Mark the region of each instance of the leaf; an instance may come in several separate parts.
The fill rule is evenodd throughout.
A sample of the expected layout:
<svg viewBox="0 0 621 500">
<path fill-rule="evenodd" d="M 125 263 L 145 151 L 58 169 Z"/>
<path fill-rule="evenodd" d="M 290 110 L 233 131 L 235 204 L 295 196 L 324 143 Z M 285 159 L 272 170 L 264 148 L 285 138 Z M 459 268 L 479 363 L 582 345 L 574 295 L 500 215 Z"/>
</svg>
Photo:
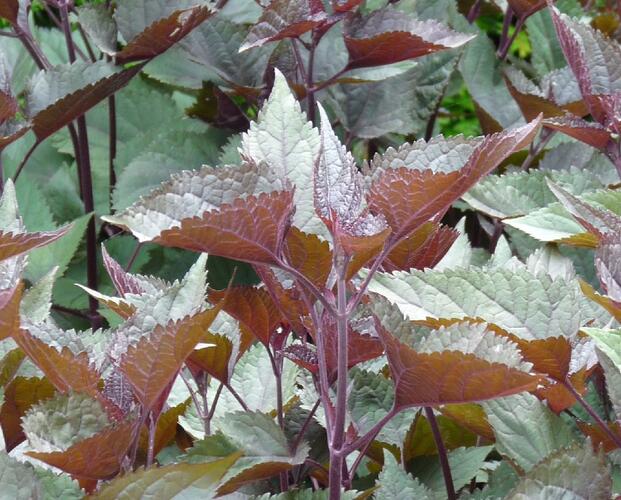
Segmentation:
<svg viewBox="0 0 621 500">
<path fill-rule="evenodd" d="M 214 494 L 219 481 L 226 472 L 235 462 L 240 454 L 232 454 L 227 457 L 207 463 L 191 464 L 180 463 L 161 467 L 154 467 L 147 469 L 142 469 L 127 475 L 119 477 L 105 485 L 94 497 L 103 500 L 121 498 L 125 496 L 147 495 L 155 489 L 158 494 L 171 498 L 177 495 L 197 496 L 205 499 Z"/>
<path fill-rule="evenodd" d="M 124 374 L 133 387 L 135 395 L 145 408 L 151 409 L 158 400 L 163 391 L 171 384 L 185 360 L 191 353 L 220 310 L 221 304 L 196 315 L 177 321 L 171 321 L 165 326 L 157 325 L 149 336 L 145 336 L 135 345 L 130 345 L 120 362 L 120 369 Z"/>
<path fill-rule="evenodd" d="M 384 466 L 376 482 L 376 488 L 374 496 L 377 500 L 397 500 L 405 497 L 411 498 L 415 498 L 423 500 L 431 500 L 436 497 L 427 487 L 414 478 L 399 466 L 395 458 L 390 452 L 384 451 Z"/>
<path fill-rule="evenodd" d="M 328 242 L 322 240 L 316 235 L 303 232 L 295 227 L 291 227 L 286 236 L 284 252 L 288 262 L 299 271 L 320 289 L 325 286 L 331 270 L 333 256 Z"/>
<path fill-rule="evenodd" d="M 160 18 L 131 39 L 128 43 L 116 56 L 117 63 L 123 64 L 133 61 L 152 58 L 164 52 L 182 39 L 190 32 L 208 18 L 212 13 L 206 5 L 196 5 L 190 8 L 176 10 L 166 17 Z M 127 15 L 126 10 L 140 8 L 137 4 L 116 10 L 117 17 Z M 144 5 L 145 10 L 151 8 Z M 137 2 L 142 4 L 146 2 Z"/>
<path fill-rule="evenodd" d="M 485 463 L 485 459 L 492 449 L 492 446 L 480 446 L 478 447 L 462 447 L 448 453 L 448 459 L 452 474 L 454 486 L 456 491 L 460 489 L 467 484 L 471 479 L 477 475 Z M 437 495 L 444 495 L 445 491 L 444 481 L 442 471 L 437 462 L 435 463 L 426 459 L 417 470 L 417 477 Z"/>
<path fill-rule="evenodd" d="M 539 380 L 526 372 L 530 365 L 524 365 L 516 349 L 509 344 L 495 340 L 493 333 L 479 330 L 479 341 L 473 342 L 467 338 L 474 332 L 469 327 L 456 330 L 441 330 L 418 341 L 413 339 L 422 333 L 405 321 L 397 309 L 389 305 L 384 299 L 374 305 L 377 329 L 384 345 L 396 391 L 395 406 L 401 408 L 481 401 L 535 389 Z"/>
<path fill-rule="evenodd" d="M 125 421 L 115 425 L 110 426 L 89 438 L 80 441 L 63 451 L 53 452 L 39 452 L 30 451 L 26 454 L 71 474 L 82 478 L 95 480 L 111 478 L 118 472 L 122 461 L 129 448 L 135 424 L 131 421 Z"/>
<path fill-rule="evenodd" d="M 153 456 L 157 456 L 162 449 L 174 440 L 177 430 L 178 418 L 185 412 L 189 405 L 189 399 L 187 401 L 163 411 L 158 417 L 154 435 Z M 139 445 L 140 451 L 146 456 L 148 452 L 149 433 L 145 426 L 141 430 Z"/>
<path fill-rule="evenodd" d="M 480 318 L 496 325 L 524 340 L 541 339 L 561 335 L 569 338 L 576 334 L 581 325 L 582 315 L 580 304 L 581 298 L 578 288 L 561 278 L 554 279 L 540 274 L 536 276 L 524 270 L 497 269 L 484 271 L 472 268 L 440 271 L 413 271 L 409 273 L 377 274 L 369 289 L 386 297 L 412 319 L 423 319 L 428 316 L 443 318 Z"/>
<path fill-rule="evenodd" d="M 93 43 L 104 53 L 111 56 L 115 54 L 117 50 L 117 45 L 118 31 L 116 23 L 111 15 L 109 10 L 106 6 L 99 4 L 85 4 L 77 8 L 78 18 L 80 25 L 89 36 Z"/>
<path fill-rule="evenodd" d="M 252 27 L 240 49 L 240 52 L 272 42 L 288 38 L 295 38 L 317 27 L 327 20 L 327 15 L 322 4 L 314 0 L 276 0 L 271 2 L 263 11 L 259 20 Z"/>
<path fill-rule="evenodd" d="M 249 131 L 242 135 L 242 153 L 258 162 L 265 161 L 280 178 L 287 178 L 296 188 L 294 195 L 296 211 L 293 217 L 293 224 L 302 231 L 323 235 L 327 234 L 324 226 L 315 213 L 313 202 L 312 178 L 314 165 L 320 149 L 320 136 L 301 110 L 299 103 L 290 90 L 286 80 L 280 71 L 275 71 L 275 80 L 271 94 L 259 113 L 257 121 L 251 123 Z"/>
<path fill-rule="evenodd" d="M 15 332 L 19 330 L 20 318 L 20 302 L 22 297 L 23 285 L 19 284 L 15 288 L 0 290 L 0 340 L 5 339 L 15 334 Z"/>
<path fill-rule="evenodd" d="M 577 498 L 608 498 L 611 494 L 612 483 L 609 470 L 602 453 L 598 454 L 593 453 L 590 442 L 584 445 L 578 444 L 560 450 L 546 458 L 523 477 L 507 498 L 514 500 L 532 498 L 546 498 L 549 494 L 556 497 Z"/>
<path fill-rule="evenodd" d="M 238 412 L 227 415 L 220 425 L 225 435 L 230 436 L 243 449 L 244 455 L 227 472 L 222 480 L 223 484 L 218 489 L 219 495 L 233 492 L 243 485 L 284 472 L 303 462 L 308 452 L 308 448 L 304 445 L 299 447 L 295 455 L 291 455 L 285 435 L 272 418 L 265 414 L 254 412 Z"/>
<path fill-rule="evenodd" d="M 127 228 L 141 241 L 153 241 L 164 245 L 205 252 L 254 263 L 278 264 L 280 248 L 293 211 L 293 193 L 272 173 L 261 167 L 246 163 L 240 168 L 219 168 L 205 167 L 197 172 L 184 172 L 172 176 L 170 180 L 122 212 L 103 218 L 108 222 Z M 186 194 L 189 185 L 196 194 Z"/>
<path fill-rule="evenodd" d="M 194 350 L 191 355 L 187 358 L 186 363 L 190 368 L 197 368 L 205 371 L 223 383 L 228 384 L 233 371 L 234 366 L 238 356 L 234 351 L 237 346 L 234 346 L 232 340 L 224 335 L 218 335 L 210 333 L 205 333 L 200 342 L 209 346 L 207 347 Z"/>
<path fill-rule="evenodd" d="M 97 396 L 100 377 L 99 373 L 91 363 L 88 354 L 84 351 L 76 354 L 68 347 L 51 346 L 28 331 L 21 328 L 12 334 L 14 339 L 20 347 L 59 391 L 65 393 L 71 390 Z"/>
<path fill-rule="evenodd" d="M 517 16 L 519 18 L 524 19 L 529 16 L 533 14 L 539 10 L 545 7 L 547 1 L 543 0 L 508 0 L 509 4 Z"/>
<path fill-rule="evenodd" d="M 63 394 L 36 403 L 30 407 L 22 419 L 22 427 L 31 447 L 36 451 L 48 452 L 57 451 L 63 451 L 81 441 L 93 436 L 110 424 L 107 412 L 100 402 L 87 395 L 78 393 Z"/>
<path fill-rule="evenodd" d="M 61 65 L 42 72 L 35 76 L 29 85 L 27 107 L 28 113 L 32 120 L 32 127 L 39 141 L 41 141 L 83 114 L 97 104 L 126 85 L 141 68 L 140 64 L 124 71 L 119 69 L 106 62 L 101 61 L 96 63 L 77 62 L 70 65 Z"/>
<path fill-rule="evenodd" d="M 24 295 L 20 304 L 20 315 L 25 317 L 34 322 L 43 322 L 49 317 L 52 303 L 52 289 L 56 278 L 57 268 L 53 268 L 50 272 L 30 288 Z"/>
<path fill-rule="evenodd" d="M 565 115 L 565 116 L 549 118 L 543 122 L 545 127 L 562 132 L 567 135 L 603 151 L 612 139 L 610 132 L 603 126 L 595 122 L 589 122 L 573 115 Z"/>
<path fill-rule="evenodd" d="M 402 146 L 398 151 L 388 151 L 381 160 L 376 158 L 373 163 L 376 169 L 367 200 L 371 213 L 384 215 L 393 232 L 390 240 L 396 242 L 406 237 L 435 215 L 444 211 L 454 201 L 462 195 L 481 177 L 490 171 L 511 154 L 523 148 L 531 142 L 539 127 L 539 120 L 523 127 L 490 136 L 463 146 L 460 139 L 447 142 L 451 147 L 458 148 L 460 155 L 457 159 L 453 159 L 452 172 L 438 172 L 428 166 L 419 169 L 417 163 L 421 159 L 408 159 L 421 151 L 431 156 L 444 141 L 418 142 L 414 144 Z M 395 157 L 402 159 L 404 166 L 394 161 Z M 436 163 L 441 158 L 435 157 Z"/>
<path fill-rule="evenodd" d="M 438 455 L 438 452 L 434 437 L 428 419 L 421 414 L 423 413 L 418 413 L 408 432 L 402 446 L 405 463 L 419 456 L 431 456 Z M 450 419 L 442 415 L 436 415 L 436 421 L 446 449 L 449 451 L 460 447 L 475 446 L 477 441 L 477 436 L 473 433 L 462 427 Z"/>
<path fill-rule="evenodd" d="M 472 35 L 455 32 L 435 21 L 419 21 L 391 7 L 386 7 L 376 11 L 365 17 L 358 14 L 347 20 L 344 29 L 344 39 L 350 58 L 348 68 L 356 68 L 388 64 L 422 56 L 434 52 L 460 47 L 472 39 Z"/>
<path fill-rule="evenodd" d="M 10 456 L 4 451 L 0 451 L 0 480 L 3 486 L 3 494 L 10 498 L 17 500 L 29 500 L 33 498 L 41 498 L 42 493 L 42 489 L 37 478 L 33 467 L 29 464 L 23 463 Z M 2 7 L 0 7 L 0 15 L 5 16 L 1 11 Z"/>
<path fill-rule="evenodd" d="M 9 63 L 3 53 L 0 53 L 0 124 L 4 123 L 5 121 L 14 117 L 18 110 L 18 102 L 12 94 L 11 87 L 11 74 L 12 72 L 9 67 Z"/>
<path fill-rule="evenodd" d="M 496 448 L 502 454 L 509 457 L 527 473 L 541 461 L 554 452 L 571 444 L 574 440 L 571 430 L 562 419 L 553 413 L 541 402 L 534 396 L 530 394 L 520 394 L 482 403 L 489 421 L 493 428 L 496 439 Z"/>
<path fill-rule="evenodd" d="M 242 324 L 253 334 L 255 338 L 268 347 L 273 336 L 276 332 L 276 329 L 282 321 L 281 315 L 269 294 L 265 289 L 250 287 L 234 287 L 221 292 L 212 291 L 209 295 L 211 302 L 223 301 L 222 309 Z"/>
<path fill-rule="evenodd" d="M 10 451 L 27 438 L 23 432 L 21 420 L 29 408 L 39 401 L 53 397 L 55 390 L 53 385 L 45 378 L 27 378 L 20 376 L 13 379 L 7 386 L 4 392 L 4 400 L 0 412 L 0 423 L 2 430 L 6 449 Z"/>
<path fill-rule="evenodd" d="M 20 10 L 20 0 L 7 0 L 0 5 L 0 17 L 4 18 L 12 24 L 17 24 L 18 15 Z"/>
<path fill-rule="evenodd" d="M 488 421 L 485 413 L 483 409 L 480 405 L 472 404 L 454 404 L 452 405 L 445 405 L 437 409 L 445 416 L 455 421 L 461 426 L 470 430 L 476 434 L 486 439 L 493 440 L 494 436 L 493 430 Z"/>
</svg>

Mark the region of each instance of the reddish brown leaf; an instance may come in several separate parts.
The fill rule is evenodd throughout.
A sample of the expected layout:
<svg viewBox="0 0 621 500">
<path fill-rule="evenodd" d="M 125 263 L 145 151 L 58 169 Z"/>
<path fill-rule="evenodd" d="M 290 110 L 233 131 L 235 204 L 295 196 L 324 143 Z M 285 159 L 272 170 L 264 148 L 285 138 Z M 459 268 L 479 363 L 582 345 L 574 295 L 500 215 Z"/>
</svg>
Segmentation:
<svg viewBox="0 0 621 500">
<path fill-rule="evenodd" d="M 276 329 L 282 322 L 282 317 L 267 290 L 253 287 L 234 287 L 225 291 L 210 291 L 209 298 L 212 302 L 223 300 L 223 309 L 241 323 L 245 325 L 252 334 L 263 344 L 268 345 Z"/>
<path fill-rule="evenodd" d="M 584 295 L 598 304 L 613 316 L 617 321 L 621 321 L 621 304 L 614 301 L 609 297 L 600 294 L 588 283 L 582 280 L 579 280 L 580 287 Z"/>
<path fill-rule="evenodd" d="M 175 11 L 169 16 L 155 22 L 129 42 L 116 56 L 117 62 L 121 64 L 144 59 L 150 59 L 164 52 L 174 45 L 209 17 L 213 13 L 205 6 L 198 5 L 187 9 L 180 9 Z"/>
<path fill-rule="evenodd" d="M 354 16 L 347 20 L 344 29 L 344 39 L 350 58 L 349 67 L 354 68 L 384 65 L 418 57 L 435 52 L 452 48 L 460 47 L 473 38 L 473 35 L 458 33 L 451 30 L 436 21 L 419 21 L 389 6 L 375 11 L 365 17 L 358 15 Z"/>
<path fill-rule="evenodd" d="M 515 336 L 509 335 L 509 338 L 518 345 L 525 360 L 532 363 L 534 371 L 545 374 L 550 377 L 558 381 L 563 381 L 567 377 L 570 366 L 572 348 L 568 339 L 562 336 L 543 339 L 526 341 Z"/>
<path fill-rule="evenodd" d="M 543 121 L 545 127 L 560 131 L 567 135 L 598 149 L 604 149 L 611 139 L 610 132 L 601 125 L 594 122 L 588 122 L 576 116 L 569 115 L 559 117 L 549 118 Z"/>
<path fill-rule="evenodd" d="M 86 393 L 98 398 L 99 394 L 98 387 L 100 376 L 98 372 L 90 363 L 87 353 L 83 352 L 76 355 L 67 347 L 63 347 L 61 351 L 45 343 L 32 335 L 27 330 L 19 329 L 12 335 L 14 339 L 26 354 L 43 372 L 54 386 L 61 392 L 65 393 L 71 390 Z"/>
<path fill-rule="evenodd" d="M 199 342 L 212 345 L 209 347 L 194 350 L 188 358 L 186 362 L 191 370 L 203 370 L 223 383 L 228 385 L 232 373 L 233 365 L 231 358 L 233 351 L 233 344 L 231 340 L 225 336 L 211 333 L 205 333 Z M 237 357 L 238 357 L 244 352 L 240 352 Z"/>
<path fill-rule="evenodd" d="M 535 394 L 541 399 L 545 399 L 547 401 L 549 408 L 557 414 L 571 407 L 577 403 L 576 399 L 573 395 L 565 386 L 560 383 L 544 380 L 541 387 L 539 387 Z M 579 394 L 583 395 L 587 392 L 586 379 L 590 371 L 583 369 L 569 376 L 569 380 L 573 387 L 577 390 Z"/>
<path fill-rule="evenodd" d="M 391 241 L 397 242 L 408 236 L 434 216 L 444 211 L 482 177 L 491 171 L 509 156 L 530 144 L 539 129 L 540 119 L 525 126 L 486 137 L 474 150 L 463 168 L 447 173 L 424 170 L 410 169 L 406 167 L 385 169 L 372 184 L 367 199 L 369 207 L 372 213 L 383 215 L 392 229 Z"/>
<path fill-rule="evenodd" d="M 580 429 L 586 436 L 590 438 L 595 452 L 599 452 L 600 448 L 603 447 L 604 452 L 607 453 L 618 448 L 617 444 L 602 430 L 600 426 L 581 421 L 578 421 L 577 424 Z M 617 422 L 608 423 L 609 429 L 616 435 L 621 437 L 621 425 Z"/>
<path fill-rule="evenodd" d="M 513 83 L 510 78 L 505 77 L 505 81 L 508 89 L 516 102 L 527 121 L 535 120 L 540 113 L 545 118 L 550 118 L 563 115 L 567 111 L 573 113 L 577 110 L 581 110 L 585 107 L 581 103 L 577 103 L 573 106 L 567 106 L 563 107 L 559 106 L 550 99 L 537 95 L 520 91 Z"/>
<path fill-rule="evenodd" d="M 292 227 L 288 232 L 285 240 L 284 253 L 287 259 L 288 263 L 298 270 L 314 284 L 320 288 L 324 287 L 328 278 L 332 265 L 332 261 L 333 257 L 328 242 L 320 240 L 316 235 L 305 233 L 294 227 Z"/>
<path fill-rule="evenodd" d="M 1 17 L 7 20 L 12 24 L 16 24 L 18 16 L 19 10 L 19 0 L 3 0 L 0 4 L 0 17 Z"/>
<path fill-rule="evenodd" d="M 154 456 L 156 456 L 161 450 L 175 439 L 178 420 L 179 416 L 183 415 L 190 403 L 190 398 L 188 400 L 176 406 L 169 408 L 160 415 L 157 422 L 154 439 Z M 140 452 L 146 457 L 148 452 L 149 433 L 147 427 L 143 426 L 141 430 L 139 445 Z"/>
<path fill-rule="evenodd" d="M 55 392 L 54 387 L 47 378 L 27 378 L 19 376 L 14 379 L 6 387 L 4 393 L 4 400 L 0 412 L 0 423 L 4 438 L 6 450 L 9 451 L 24 441 L 26 437 L 21 426 L 21 419 L 29 409 L 36 403 L 45 399 L 51 398 Z"/>
<path fill-rule="evenodd" d="M 14 289 L 10 289 L 0 290 L 0 340 L 4 339 L 9 337 L 19 330 L 20 320 L 19 310 L 23 289 L 23 283 L 20 282 Z"/>
<path fill-rule="evenodd" d="M 127 294 L 141 294 L 145 292 L 140 282 L 129 273 L 126 272 L 121 265 L 112 258 L 108 253 L 104 245 L 102 245 L 102 254 L 104 266 L 115 288 L 120 296 L 123 297 Z"/>
<path fill-rule="evenodd" d="M 279 252 L 293 212 L 293 191 L 267 193 L 236 200 L 231 205 L 223 205 L 219 210 L 205 212 L 202 216 L 182 220 L 180 226 L 163 231 L 154 241 L 164 245 L 204 252 L 253 263 L 277 264 L 279 260 Z"/>
<path fill-rule="evenodd" d="M 455 229 L 432 222 L 428 222 L 415 231 L 409 236 L 393 248 L 383 266 L 386 271 L 388 271 L 432 268 L 440 261 L 457 238 L 459 234 Z"/>
<path fill-rule="evenodd" d="M 360 0 L 331 0 L 331 4 L 335 12 L 341 13 L 350 11 L 354 9 L 363 2 Z"/>
<path fill-rule="evenodd" d="M 177 322 L 169 322 L 166 326 L 158 325 L 151 334 L 143 338 L 135 345 L 130 346 L 127 351 L 121 358 L 120 369 L 125 375 L 132 386 L 136 397 L 142 404 L 145 409 L 152 409 L 162 394 L 173 380 L 186 359 L 192 352 L 221 309 L 221 303 L 214 307 L 191 317 L 187 317 Z"/>
<path fill-rule="evenodd" d="M 0 260 L 2 260 L 22 254 L 36 248 L 49 244 L 65 235 L 71 228 L 71 226 L 66 226 L 56 231 L 48 232 L 18 233 L 8 233 L 0 231 Z"/>
<path fill-rule="evenodd" d="M 378 325 L 378 329 L 386 350 L 392 377 L 395 382 L 396 395 L 395 403 L 398 408 L 405 408 L 413 406 L 431 406 L 482 401 L 536 389 L 540 378 L 500 363 L 492 363 L 479 358 L 472 354 L 467 354 L 457 351 L 447 351 L 428 353 L 419 353 L 400 342 L 383 328 Z"/>
<path fill-rule="evenodd" d="M 456 404 L 445 405 L 438 408 L 440 412 L 476 434 L 490 441 L 494 441 L 495 437 L 494 432 L 487 419 L 487 415 L 480 405 L 468 403 Z"/>
<path fill-rule="evenodd" d="M 125 421 L 117 425 L 111 426 L 91 437 L 77 443 L 64 451 L 47 453 L 39 452 L 27 452 L 28 455 L 60 469 L 72 475 L 85 479 L 102 480 L 111 478 L 119 471 L 121 463 L 131 443 L 135 425 L 133 421 Z"/>
<path fill-rule="evenodd" d="M 289 38 L 296 38 L 318 26 L 328 19 L 321 2 L 317 0 L 272 0 L 264 10 L 260 18 L 250 31 L 240 49 L 242 51 L 255 47 L 259 47 L 267 43 Z"/>
<path fill-rule="evenodd" d="M 539 10 L 541 10 L 546 4 L 546 0 L 508 0 L 509 4 L 519 19 L 520 18 L 525 19 Z"/>
<path fill-rule="evenodd" d="M 85 113 L 99 103 L 122 88 L 142 69 L 142 65 L 136 65 L 131 68 L 116 72 L 59 99 L 35 114 L 32 118 L 32 127 L 39 141 L 41 141 Z"/>
</svg>

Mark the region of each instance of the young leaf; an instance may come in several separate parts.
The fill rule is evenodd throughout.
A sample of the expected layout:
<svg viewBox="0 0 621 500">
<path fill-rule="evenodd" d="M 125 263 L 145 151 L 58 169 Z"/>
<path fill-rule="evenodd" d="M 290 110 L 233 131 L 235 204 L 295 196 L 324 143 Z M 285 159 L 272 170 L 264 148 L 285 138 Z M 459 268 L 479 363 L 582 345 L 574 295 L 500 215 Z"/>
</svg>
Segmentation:
<svg viewBox="0 0 621 500">
<path fill-rule="evenodd" d="M 389 6 L 378 10 L 365 17 L 358 14 L 347 20 L 344 29 L 344 38 L 350 59 L 348 67 L 355 68 L 384 65 L 418 57 L 435 52 L 460 47 L 472 39 L 473 35 L 455 32 L 435 21 L 419 21 Z"/>
<path fill-rule="evenodd" d="M 251 123 L 250 128 L 242 137 L 242 153 L 258 162 L 265 162 L 281 178 L 287 178 L 296 188 L 294 195 L 296 211 L 293 217 L 293 224 L 302 231 L 323 235 L 326 231 L 321 221 L 315 214 L 313 203 L 312 174 L 316 159 L 319 153 L 320 143 L 319 133 L 312 125 L 301 110 L 300 105 L 289 89 L 286 79 L 281 72 L 276 70 L 274 84 L 271 94 L 259 113 L 257 121 Z"/>
<path fill-rule="evenodd" d="M 240 49 L 240 52 L 272 42 L 288 38 L 295 38 L 317 27 L 327 20 L 327 15 L 321 2 L 314 0 L 274 0 L 266 7 L 257 23 L 252 27 Z"/>
<path fill-rule="evenodd" d="M 77 8 L 78 18 L 80 25 L 99 49 L 104 53 L 111 56 L 115 54 L 117 50 L 118 29 L 116 23 L 110 13 L 109 9 L 104 5 L 87 3 Z"/>
</svg>

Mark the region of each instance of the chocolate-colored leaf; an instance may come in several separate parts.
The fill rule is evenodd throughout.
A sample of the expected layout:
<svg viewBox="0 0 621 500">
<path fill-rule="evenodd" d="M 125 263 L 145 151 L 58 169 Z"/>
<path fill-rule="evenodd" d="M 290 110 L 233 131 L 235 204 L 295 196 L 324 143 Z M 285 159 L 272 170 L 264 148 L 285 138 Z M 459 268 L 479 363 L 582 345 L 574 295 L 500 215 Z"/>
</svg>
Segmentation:
<svg viewBox="0 0 621 500">
<path fill-rule="evenodd" d="M 123 459 L 131 443 L 135 423 L 128 420 L 109 427 L 91 437 L 80 441 L 63 451 L 49 452 L 27 452 L 28 455 L 80 478 L 98 480 L 111 478 L 119 471 Z"/>
<path fill-rule="evenodd" d="M 566 115 L 547 119 L 543 122 L 545 127 L 560 131 L 578 140 L 598 149 L 604 149 L 611 139 L 610 132 L 603 126 L 595 122 L 588 122 L 576 116 L 570 115 Z"/>
<path fill-rule="evenodd" d="M 546 0 L 508 0 L 508 3 L 516 14 L 518 18 L 524 19 L 529 16 L 533 14 L 546 6 Z"/>
<path fill-rule="evenodd" d="M 20 302 L 22 298 L 23 285 L 21 284 L 12 289 L 8 289 L 0 290 L 0 340 L 7 338 L 14 334 L 19 330 L 20 322 Z"/>
<path fill-rule="evenodd" d="M 391 240 L 396 242 L 406 237 L 434 216 L 444 211 L 483 176 L 492 170 L 509 156 L 530 144 L 539 128 L 540 121 L 536 120 L 526 126 L 487 137 L 483 140 L 476 140 L 469 144 L 460 139 L 449 141 L 448 146 L 456 149 L 457 155 L 450 158 L 450 151 L 439 155 L 433 154 L 445 144 L 441 141 L 420 142 L 402 147 L 397 151 L 388 151 L 384 158 L 374 158 L 376 172 L 367 199 L 371 212 L 385 217 L 392 230 Z M 444 171 L 437 171 L 437 167 L 423 164 L 425 156 L 433 157 L 435 165 L 442 165 Z M 448 165 L 449 171 L 439 160 L 452 159 L 453 165 Z"/>
<path fill-rule="evenodd" d="M 522 361 L 514 343 L 502 341 L 491 332 L 466 324 L 446 329 L 442 328 L 434 332 L 417 327 L 406 321 L 397 309 L 375 296 L 373 310 L 377 317 L 376 326 L 386 350 L 392 377 L 395 381 L 396 398 L 395 404 L 401 408 L 482 401 L 536 389 L 539 379 L 528 372 L 530 365 Z"/>
<path fill-rule="evenodd" d="M 433 222 L 428 222 L 415 231 L 409 236 L 393 248 L 383 266 L 386 271 L 397 271 L 395 270 L 408 271 L 411 269 L 419 269 L 432 268 L 441 260 L 460 234 L 453 229 Z"/>
<path fill-rule="evenodd" d="M 317 27 L 327 19 L 327 15 L 321 2 L 316 0 L 274 0 L 264 9 L 260 18 L 250 31 L 239 51 L 244 51 L 254 47 L 258 47 L 266 43 L 281 40 L 287 38 L 295 38 Z"/>
<path fill-rule="evenodd" d="M 473 403 L 466 403 L 462 404 L 457 404 L 443 405 L 438 409 L 442 414 L 455 421 L 463 427 L 469 429 L 474 433 L 490 440 L 494 440 L 494 432 L 487 419 L 485 412 L 481 406 Z"/>
<path fill-rule="evenodd" d="M 182 39 L 211 15 L 209 8 L 203 5 L 196 5 L 189 8 L 176 10 L 166 17 L 159 19 L 129 41 L 127 45 L 116 55 L 116 60 L 122 64 L 133 61 L 152 58 L 164 52 Z M 146 10 L 150 8 L 145 6 Z"/>
<path fill-rule="evenodd" d="M 176 434 L 178 421 L 179 416 L 185 412 L 189 405 L 189 400 L 166 410 L 159 415 L 155 429 L 153 445 L 153 455 L 155 456 L 166 446 L 174 440 Z M 143 427 L 140 435 L 139 448 L 142 454 L 147 455 L 149 444 L 149 433 L 146 427 Z"/>
<path fill-rule="evenodd" d="M 240 167 L 213 168 L 207 166 L 197 172 L 185 172 L 172 176 L 170 180 L 122 212 L 104 218 L 109 222 L 126 227 L 141 241 L 155 241 L 164 245 L 205 252 L 255 263 L 278 263 L 280 249 L 293 212 L 293 192 L 287 189 L 286 181 L 282 181 L 263 165 L 257 168 L 254 164 L 246 163 Z"/>
<path fill-rule="evenodd" d="M 55 391 L 54 387 L 47 378 L 26 378 L 18 375 L 5 389 L 4 394 L 4 400 L 0 412 L 0 425 L 2 429 L 6 449 L 9 451 L 26 439 L 22 426 L 21 420 L 31 406 L 38 402 L 50 398 L 54 395 Z"/>
<path fill-rule="evenodd" d="M 293 226 L 288 232 L 285 240 L 284 253 L 288 262 L 305 276 L 319 288 L 325 286 L 327 280 L 331 269 L 333 256 L 328 242 L 322 240 L 314 234 L 309 234 L 301 231 Z"/>
<path fill-rule="evenodd" d="M 20 0 L 4 0 L 0 5 L 0 17 L 1 17 L 9 21 L 10 23 L 15 24 L 17 21 L 18 15 L 20 8 Z"/>
<path fill-rule="evenodd" d="M 7 120 L 15 116 L 18 109 L 18 103 L 11 91 L 11 71 L 7 60 L 3 53 L 0 53 L 0 124 L 3 124 Z"/>
<path fill-rule="evenodd" d="M 186 359 L 191 353 L 220 310 L 220 305 L 178 321 L 172 321 L 165 326 L 157 325 L 151 334 L 142 338 L 137 344 L 130 346 L 120 360 L 120 369 L 132 385 L 136 396 L 145 408 L 152 409 L 162 393 L 173 380 Z"/>
<path fill-rule="evenodd" d="M 224 335 L 219 335 L 211 333 L 207 333 L 202 336 L 200 342 L 209 346 L 194 350 L 188 358 L 186 362 L 191 369 L 197 368 L 203 370 L 223 383 L 228 385 L 237 356 L 234 356 L 234 346 L 232 340 Z"/>
<path fill-rule="evenodd" d="M 458 33 L 435 21 L 421 21 L 414 18 L 389 6 L 375 11 L 365 17 L 358 14 L 347 21 L 344 30 L 344 39 L 350 57 L 349 68 L 356 68 L 388 64 L 422 56 L 430 53 L 462 46 L 474 37 L 473 35 Z"/>
<path fill-rule="evenodd" d="M 212 291 L 209 296 L 212 302 L 223 300 L 222 309 L 248 328 L 257 339 L 265 345 L 269 345 L 272 336 L 282 320 L 281 316 L 269 293 L 264 289 L 252 287 L 235 287 L 221 292 Z"/>
<path fill-rule="evenodd" d="M 69 123 L 126 85 L 141 69 L 140 64 L 128 69 L 119 69 L 106 62 L 101 61 L 96 63 L 77 62 L 70 65 L 61 65 L 40 73 L 34 77 L 29 86 L 27 106 L 28 114 L 32 120 L 32 127 L 38 139 L 42 140 Z"/>
</svg>

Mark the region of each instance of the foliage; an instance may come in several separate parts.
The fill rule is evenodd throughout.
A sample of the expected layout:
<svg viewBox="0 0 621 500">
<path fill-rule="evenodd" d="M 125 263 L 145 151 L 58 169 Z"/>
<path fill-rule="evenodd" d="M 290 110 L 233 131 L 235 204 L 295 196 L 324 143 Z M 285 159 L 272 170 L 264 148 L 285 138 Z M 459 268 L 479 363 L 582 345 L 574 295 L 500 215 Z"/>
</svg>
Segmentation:
<svg viewBox="0 0 621 500">
<path fill-rule="evenodd" d="M 231 0 L 133 1 L 7 0 L 0 3 L 0 424 L 4 445 L 0 455 L 1 490 L 10 498 L 380 498 L 612 498 L 620 495 L 621 401 L 621 123 L 621 52 L 618 11 L 601 2 L 525 0 L 491 1 Z"/>
</svg>

